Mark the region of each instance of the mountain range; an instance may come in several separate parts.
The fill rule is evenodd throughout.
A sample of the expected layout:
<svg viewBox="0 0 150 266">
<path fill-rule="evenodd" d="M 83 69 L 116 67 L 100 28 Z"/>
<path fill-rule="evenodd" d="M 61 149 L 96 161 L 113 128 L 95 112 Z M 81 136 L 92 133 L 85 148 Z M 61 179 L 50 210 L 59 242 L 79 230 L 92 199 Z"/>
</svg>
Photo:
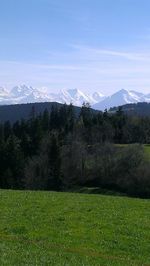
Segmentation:
<svg viewBox="0 0 150 266">
<path fill-rule="evenodd" d="M 90 93 L 85 93 L 78 89 L 63 89 L 59 91 L 61 92 L 55 93 L 51 93 L 47 91 L 49 90 L 43 89 L 39 90 L 30 86 L 22 85 L 20 86 L 15 86 L 9 91 L 2 87 L 0 87 L 0 105 L 19 104 L 24 103 L 47 102 L 54 102 L 70 104 L 71 103 L 76 106 L 82 106 L 83 102 L 88 102 L 93 109 L 100 110 L 110 109 L 109 108 L 126 104 L 142 102 L 150 102 L 150 94 L 145 94 L 131 90 L 122 89 L 113 94 L 109 96 L 104 96 L 101 92 L 96 92 L 89 94 Z"/>
<path fill-rule="evenodd" d="M 115 93 L 107 97 L 106 97 L 101 101 L 93 105 L 92 104 L 93 109 L 100 110 L 105 110 L 106 108 L 109 109 L 113 107 L 121 106 L 127 104 L 142 102 L 146 102 L 149 103 L 150 101 L 150 94 L 145 94 L 138 92 L 132 90 L 130 91 L 123 89 L 121 89 Z"/>
</svg>

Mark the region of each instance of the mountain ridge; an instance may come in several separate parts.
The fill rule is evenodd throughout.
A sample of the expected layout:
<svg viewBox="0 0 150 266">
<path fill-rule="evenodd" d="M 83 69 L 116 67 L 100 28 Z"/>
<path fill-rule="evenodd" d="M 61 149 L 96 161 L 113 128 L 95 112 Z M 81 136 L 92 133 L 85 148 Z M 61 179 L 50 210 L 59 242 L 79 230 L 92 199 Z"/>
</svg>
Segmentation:
<svg viewBox="0 0 150 266">
<path fill-rule="evenodd" d="M 150 98 L 149 95 L 138 92 L 132 90 L 128 90 L 122 89 L 109 96 L 105 97 L 105 99 L 93 105 L 92 104 L 92 108 L 97 109 L 95 110 L 100 110 L 105 111 L 103 110 L 108 109 L 119 106 L 122 106 L 126 104 L 129 104 L 141 102 L 150 102 Z"/>
<path fill-rule="evenodd" d="M 24 85 L 16 86 L 9 91 L 2 87 L 0 87 L 0 105 L 17 104 L 27 103 L 46 102 L 54 102 L 70 104 L 71 103 L 76 106 L 82 106 L 83 102 L 88 102 L 93 109 L 104 111 L 106 109 L 108 109 L 126 104 L 142 102 L 150 102 L 150 93 L 146 94 L 132 90 L 121 89 L 111 95 L 107 96 L 104 95 L 98 91 L 91 93 L 85 93 L 77 88 L 71 89 L 63 89 L 56 93 L 46 91 L 46 89 L 42 90 L 28 86 Z"/>
</svg>

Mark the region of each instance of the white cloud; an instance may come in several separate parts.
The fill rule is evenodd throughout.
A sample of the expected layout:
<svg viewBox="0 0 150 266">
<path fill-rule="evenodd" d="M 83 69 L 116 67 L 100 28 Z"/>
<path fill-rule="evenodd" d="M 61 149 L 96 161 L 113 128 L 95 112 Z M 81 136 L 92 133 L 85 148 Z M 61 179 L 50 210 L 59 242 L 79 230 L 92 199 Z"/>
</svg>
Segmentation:
<svg viewBox="0 0 150 266">
<path fill-rule="evenodd" d="M 150 51 L 149 53 L 137 52 L 127 52 L 118 50 L 104 49 L 92 48 L 87 46 L 77 45 L 71 45 L 73 48 L 79 51 L 81 52 L 79 53 L 86 53 L 91 55 L 95 57 L 96 56 L 102 57 L 103 56 L 107 56 L 111 58 L 112 57 L 118 57 L 133 61 L 149 61 L 150 63 Z"/>
</svg>

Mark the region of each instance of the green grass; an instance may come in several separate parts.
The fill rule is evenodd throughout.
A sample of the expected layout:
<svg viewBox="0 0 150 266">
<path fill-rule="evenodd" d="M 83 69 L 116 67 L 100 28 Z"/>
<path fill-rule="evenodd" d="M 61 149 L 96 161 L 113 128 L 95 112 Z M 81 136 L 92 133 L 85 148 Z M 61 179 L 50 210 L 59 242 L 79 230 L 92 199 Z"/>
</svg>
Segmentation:
<svg viewBox="0 0 150 266">
<path fill-rule="evenodd" d="M 0 190 L 0 197 L 1 201 L 0 208 L 0 265 L 11 265 L 20 266 L 25 265 L 29 266 L 42 265 L 57 265 L 78 266 L 83 265 L 87 266 L 102 265 L 102 266 L 109 265 L 150 265 L 150 200 L 132 199 L 124 197 L 119 197 L 70 193 L 9 191 L 5 190 Z"/>
<path fill-rule="evenodd" d="M 144 145 L 144 149 L 146 156 L 146 158 L 150 160 L 150 145 Z"/>
<path fill-rule="evenodd" d="M 150 144 L 144 144 L 143 147 L 144 145 L 144 150 L 146 157 L 146 159 L 150 160 Z M 126 147 L 127 145 L 131 145 L 129 144 L 115 144 L 115 146 L 120 147 Z"/>
</svg>

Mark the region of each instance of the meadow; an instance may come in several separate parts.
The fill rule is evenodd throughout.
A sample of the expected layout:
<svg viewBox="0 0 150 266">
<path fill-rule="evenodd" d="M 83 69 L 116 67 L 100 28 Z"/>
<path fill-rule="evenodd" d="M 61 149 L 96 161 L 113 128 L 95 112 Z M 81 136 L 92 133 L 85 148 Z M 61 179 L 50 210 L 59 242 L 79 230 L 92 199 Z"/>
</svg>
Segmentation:
<svg viewBox="0 0 150 266">
<path fill-rule="evenodd" d="M 1 201 L 0 208 L 0 265 L 39 265 L 69 265 L 84 265 L 88 266 L 99 265 L 119 265 L 150 265 L 150 205 L 150 201 L 146 200 L 115 196 L 92 195 L 73 193 L 39 192 L 0 190 L 0 197 Z"/>
<path fill-rule="evenodd" d="M 150 144 L 145 144 L 143 145 L 145 156 L 146 159 L 150 160 Z M 115 146 L 121 147 L 125 147 L 131 144 L 115 144 Z"/>
<path fill-rule="evenodd" d="M 150 145 L 144 145 L 144 150 L 147 158 L 150 160 Z"/>
</svg>

